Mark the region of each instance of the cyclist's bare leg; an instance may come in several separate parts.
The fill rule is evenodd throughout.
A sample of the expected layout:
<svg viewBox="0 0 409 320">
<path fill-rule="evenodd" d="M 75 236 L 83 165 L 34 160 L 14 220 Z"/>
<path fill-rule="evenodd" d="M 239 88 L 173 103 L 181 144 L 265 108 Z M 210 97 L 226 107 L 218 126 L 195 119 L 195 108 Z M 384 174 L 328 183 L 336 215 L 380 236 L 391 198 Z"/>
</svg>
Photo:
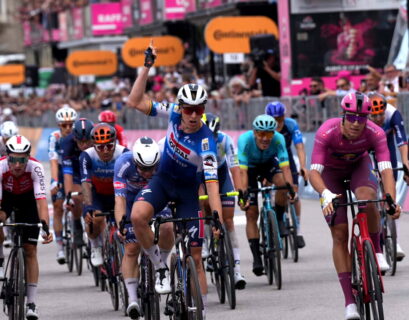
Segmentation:
<svg viewBox="0 0 409 320">
<path fill-rule="evenodd" d="M 252 239 L 259 238 L 259 230 L 257 224 L 259 214 L 257 206 L 250 206 L 246 212 L 246 221 L 247 219 L 246 228 L 247 239 Z"/>
<path fill-rule="evenodd" d="M 161 224 L 160 229 L 160 235 L 158 244 L 160 249 L 162 262 L 163 261 L 167 266 L 168 264 L 168 257 L 174 245 L 174 240 L 173 223 L 164 223 L 166 224 Z"/>
<path fill-rule="evenodd" d="M 204 270 L 203 268 L 201 250 L 203 249 L 200 247 L 192 247 L 191 249 L 191 253 L 195 263 L 196 269 L 198 276 L 199 283 L 201 290 L 202 296 L 206 295 L 208 291 L 207 288 L 207 282 Z"/>
<path fill-rule="evenodd" d="M 27 303 L 35 303 L 35 300 L 37 291 L 37 287 L 39 276 L 39 268 L 37 256 L 37 246 L 32 244 L 24 244 L 23 246 L 25 254 L 26 277 L 27 285 Z"/>
<path fill-rule="evenodd" d="M 53 211 L 54 215 L 53 224 L 54 232 L 56 236 L 56 241 L 59 250 L 62 250 L 62 234 L 63 226 L 62 222 L 63 212 L 63 199 L 59 199 L 53 202 Z"/>
<path fill-rule="evenodd" d="M 122 262 L 121 266 L 121 270 L 128 293 L 130 302 L 137 302 L 137 291 L 139 275 L 139 268 L 138 259 L 140 252 L 140 247 L 139 243 L 125 243 L 125 253 Z"/>
<path fill-rule="evenodd" d="M 90 239 L 95 239 L 99 237 L 105 228 L 106 226 L 106 221 L 105 217 L 95 217 L 94 215 L 93 220 L 93 229 L 91 234 L 90 232 L 90 228 L 88 224 L 87 223 L 86 230 L 87 234 Z M 96 213 L 100 212 L 98 211 L 94 212 Z"/>
</svg>

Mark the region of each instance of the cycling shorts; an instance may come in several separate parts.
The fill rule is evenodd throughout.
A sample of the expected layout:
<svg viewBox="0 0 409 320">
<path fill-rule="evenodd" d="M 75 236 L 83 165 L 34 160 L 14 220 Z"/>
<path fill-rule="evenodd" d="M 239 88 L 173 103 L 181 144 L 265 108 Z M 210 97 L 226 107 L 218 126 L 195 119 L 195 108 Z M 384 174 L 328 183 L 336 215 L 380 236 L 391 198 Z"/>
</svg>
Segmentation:
<svg viewBox="0 0 409 320">
<path fill-rule="evenodd" d="M 283 172 L 280 168 L 278 163 L 278 159 L 275 158 L 272 163 L 261 164 L 256 167 L 249 167 L 247 171 L 248 177 L 248 184 L 249 188 L 254 189 L 259 187 L 257 178 L 260 176 L 262 179 L 266 179 L 268 182 L 272 183 L 274 175 Z M 250 206 L 258 206 L 258 192 L 250 192 L 249 194 Z"/>
<path fill-rule="evenodd" d="M 39 223 L 40 221 L 38 214 L 37 205 L 34 195 L 33 191 L 21 194 L 13 194 L 9 192 L 3 190 L 2 210 L 6 212 L 7 218 L 11 216 L 12 212 L 14 211 L 15 222 L 24 223 Z M 40 229 L 33 227 L 23 229 L 23 243 L 37 245 Z"/>
<path fill-rule="evenodd" d="M 176 180 L 165 173 L 162 172 L 155 175 L 153 177 L 149 182 L 137 195 L 136 201 L 145 201 L 149 203 L 153 206 L 154 212 L 161 212 L 166 207 L 168 203 L 172 201 L 176 203 L 176 218 L 188 218 L 201 217 L 202 215 L 199 206 L 198 194 L 199 184 L 195 183 L 185 185 Z M 198 220 L 187 223 L 187 228 L 189 231 L 191 247 L 201 247 L 204 235 L 204 220 Z"/>
<path fill-rule="evenodd" d="M 347 201 L 345 185 L 343 180 L 350 180 L 350 188 L 353 193 L 358 187 L 370 187 L 376 191 L 378 186 L 377 179 L 373 172 L 372 163 L 368 155 L 352 165 L 341 169 L 337 168 L 324 167 L 324 169 L 321 176 L 328 190 L 335 194 L 342 194 L 340 200 L 341 204 Z M 341 207 L 337 209 L 335 217 L 332 215 L 324 217 L 330 226 L 332 219 L 334 225 L 345 223 L 348 224 L 347 207 Z"/>
<path fill-rule="evenodd" d="M 94 209 L 95 210 L 103 212 L 109 212 L 114 210 L 115 206 L 115 196 L 113 195 L 104 195 L 96 193 L 93 189 L 92 196 L 92 201 L 93 201 L 92 205 Z M 83 213 L 83 217 L 85 217 L 87 213 L 86 208 L 84 205 Z"/>
</svg>

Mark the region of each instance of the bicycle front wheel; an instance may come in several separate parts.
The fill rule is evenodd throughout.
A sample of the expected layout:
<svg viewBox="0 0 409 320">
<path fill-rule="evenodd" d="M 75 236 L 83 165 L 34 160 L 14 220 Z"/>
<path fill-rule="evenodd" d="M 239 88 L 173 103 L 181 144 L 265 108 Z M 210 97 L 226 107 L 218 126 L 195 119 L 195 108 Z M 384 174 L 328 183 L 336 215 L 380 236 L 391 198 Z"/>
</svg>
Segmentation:
<svg viewBox="0 0 409 320">
<path fill-rule="evenodd" d="M 119 273 L 117 276 L 118 281 L 119 297 L 121 309 L 124 315 L 127 316 L 127 308 L 129 303 L 128 298 L 129 300 L 128 294 L 123 277 L 123 276 L 120 269 L 121 268 L 124 252 L 124 248 L 122 243 L 118 240 L 116 240 L 116 244 L 117 252 L 116 250 L 117 257 L 118 258 L 116 258 L 119 263 Z"/>
<path fill-rule="evenodd" d="M 8 309 L 9 315 L 10 320 L 25 320 L 25 273 L 24 256 L 23 249 L 19 248 L 16 252 L 15 250 L 10 265 L 10 274 L 9 279 L 11 286 L 10 294 L 12 294 L 11 304 Z"/>
<path fill-rule="evenodd" d="M 396 221 L 388 217 L 385 212 L 385 219 L 383 227 L 383 241 L 384 249 L 383 251 L 390 268 L 386 273 L 392 276 L 394 276 L 396 272 L 397 262 L 397 242 L 396 225 Z"/>
<path fill-rule="evenodd" d="M 78 246 L 74 245 L 73 252 L 74 250 L 73 255 L 74 256 L 75 266 L 77 271 L 77 275 L 80 276 L 82 274 L 83 262 L 83 246 Z"/>
<path fill-rule="evenodd" d="M 215 284 L 220 304 L 225 304 L 225 298 L 226 296 L 224 279 L 223 274 L 223 265 L 222 261 L 224 260 L 224 250 L 220 249 L 222 245 L 220 240 L 215 240 L 212 234 L 210 240 L 210 255 L 208 259 L 208 263 L 210 262 L 213 270 L 212 273 L 212 279 L 214 279 L 214 284 Z"/>
<path fill-rule="evenodd" d="M 186 278 L 186 303 L 188 318 L 188 320 L 203 320 L 203 306 L 200 287 L 197 273 L 194 261 L 192 257 L 188 256 L 186 259 L 186 267 L 187 271 Z"/>
<path fill-rule="evenodd" d="M 270 268 L 272 268 L 273 272 L 274 283 L 277 289 L 281 291 L 282 285 L 281 260 L 281 250 L 279 230 L 278 224 L 274 212 L 271 210 L 267 212 L 269 220 L 270 238 L 270 245 L 269 258 Z"/>
<path fill-rule="evenodd" d="M 234 259 L 232 246 L 230 238 L 228 232 L 223 224 L 224 239 L 220 239 L 224 245 L 219 247 L 224 249 L 224 254 L 225 258 L 221 261 L 224 281 L 224 283 L 226 290 L 227 296 L 229 303 L 231 309 L 235 309 L 236 303 L 235 285 L 234 278 Z"/>
<path fill-rule="evenodd" d="M 377 320 L 384 320 L 383 305 L 382 293 L 381 284 L 381 276 L 378 270 L 378 266 L 376 262 L 375 255 L 370 241 L 366 240 L 364 243 L 365 267 L 367 277 L 367 281 L 368 293 L 370 298 L 370 302 L 366 306 L 367 310 L 367 318 L 370 319 L 370 314 L 372 315 L 372 319 Z"/>
<path fill-rule="evenodd" d="M 289 208 L 290 208 L 289 230 L 289 239 L 292 257 L 294 262 L 298 262 L 299 253 L 298 252 L 297 231 L 297 218 L 294 204 L 290 204 Z"/>
<path fill-rule="evenodd" d="M 354 236 L 351 241 L 352 241 L 351 246 L 352 266 L 351 279 L 353 292 L 355 300 L 361 319 L 365 319 L 365 307 L 363 295 L 363 284 L 361 268 L 361 264 L 360 255 L 358 249 L 357 239 Z"/>
</svg>

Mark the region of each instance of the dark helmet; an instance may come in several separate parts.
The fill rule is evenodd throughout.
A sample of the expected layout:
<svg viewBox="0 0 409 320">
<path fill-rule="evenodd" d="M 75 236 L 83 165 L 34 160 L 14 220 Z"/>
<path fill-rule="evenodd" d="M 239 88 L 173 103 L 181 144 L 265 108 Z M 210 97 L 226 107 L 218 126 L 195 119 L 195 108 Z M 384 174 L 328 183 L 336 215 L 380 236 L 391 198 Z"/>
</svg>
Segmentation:
<svg viewBox="0 0 409 320">
<path fill-rule="evenodd" d="M 85 118 L 80 118 L 79 120 L 75 121 L 73 128 L 73 135 L 76 140 L 80 141 L 91 140 L 91 132 L 94 126 L 93 122 Z"/>
</svg>

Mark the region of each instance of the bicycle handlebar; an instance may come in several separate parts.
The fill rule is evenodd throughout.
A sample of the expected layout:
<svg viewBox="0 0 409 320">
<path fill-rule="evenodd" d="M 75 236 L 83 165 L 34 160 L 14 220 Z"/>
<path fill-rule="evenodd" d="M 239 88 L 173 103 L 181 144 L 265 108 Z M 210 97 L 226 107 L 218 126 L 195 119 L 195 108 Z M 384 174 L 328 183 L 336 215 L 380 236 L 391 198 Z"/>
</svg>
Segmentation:
<svg viewBox="0 0 409 320">
<path fill-rule="evenodd" d="M 282 186 L 269 186 L 258 188 L 254 188 L 248 189 L 248 192 L 253 192 L 266 191 L 285 190 L 285 189 L 289 191 L 291 197 L 293 198 L 295 197 L 295 193 L 293 188 L 290 183 L 287 182 L 286 185 Z"/>
<path fill-rule="evenodd" d="M 365 206 L 366 204 L 373 203 L 385 202 L 389 205 L 389 210 L 387 210 L 388 215 L 393 215 L 396 211 L 396 206 L 390 194 L 385 194 L 385 199 L 369 200 L 360 200 L 349 202 L 343 203 L 339 203 L 339 198 L 336 198 L 332 200 L 335 212 L 339 207 L 345 207 L 349 206 L 358 205 L 358 207 Z"/>
<path fill-rule="evenodd" d="M 239 191 L 230 191 L 232 192 L 227 192 L 223 194 L 219 194 L 220 197 L 232 197 L 237 196 L 239 195 Z M 206 200 L 210 197 L 207 195 L 201 195 L 200 197 L 199 195 L 199 200 Z"/>
</svg>

